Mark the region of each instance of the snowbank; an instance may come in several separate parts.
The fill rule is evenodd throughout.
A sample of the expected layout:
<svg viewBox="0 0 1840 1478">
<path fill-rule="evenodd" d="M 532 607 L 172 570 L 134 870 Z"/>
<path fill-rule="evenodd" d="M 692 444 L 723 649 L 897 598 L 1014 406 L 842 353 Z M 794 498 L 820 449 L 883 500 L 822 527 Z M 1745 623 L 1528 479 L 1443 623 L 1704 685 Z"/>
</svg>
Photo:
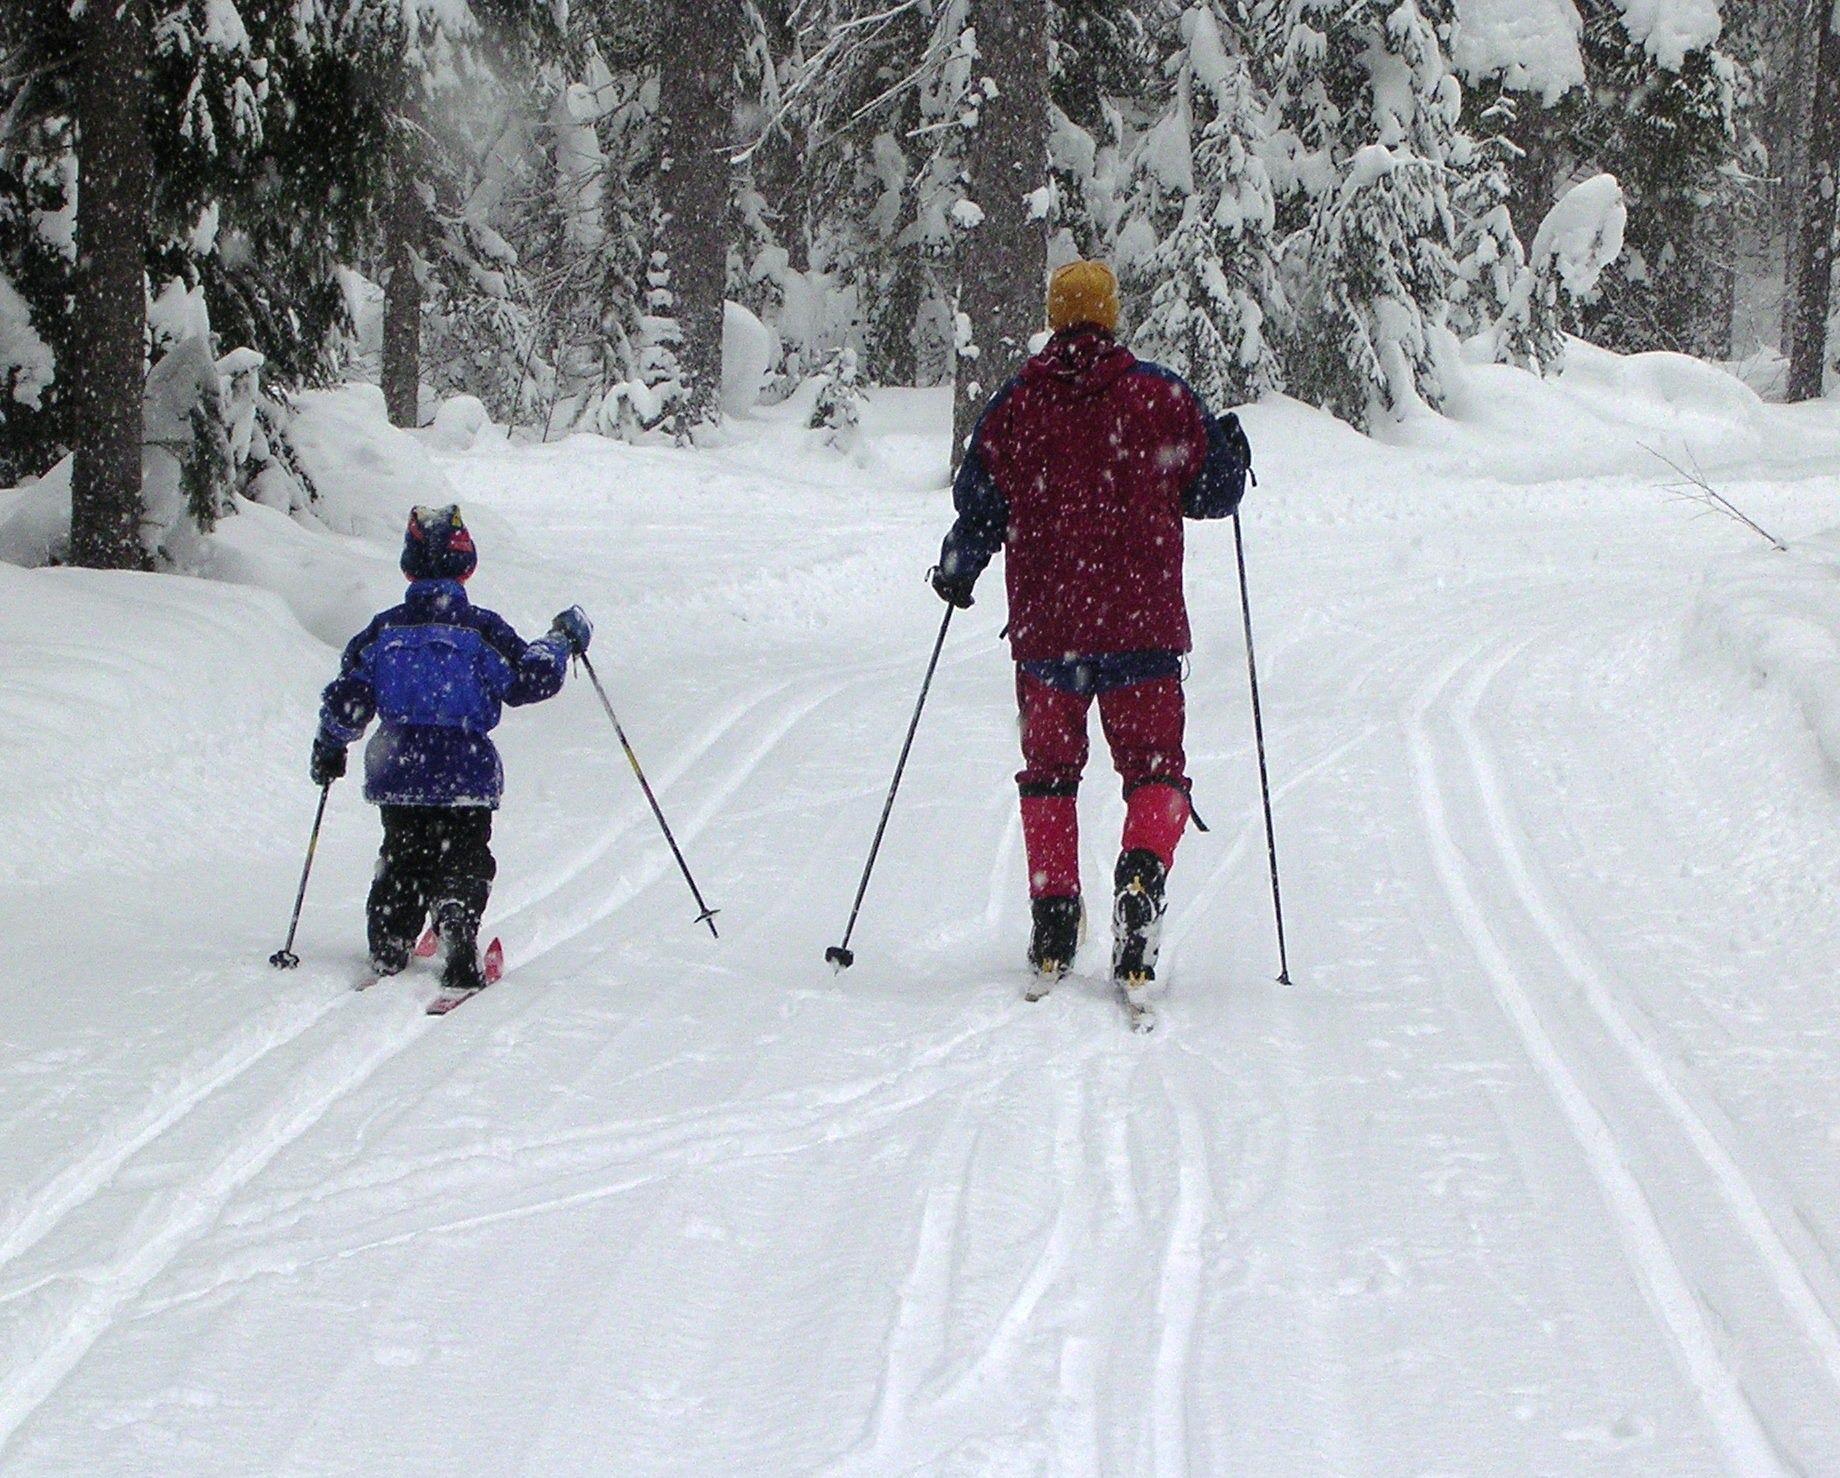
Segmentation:
<svg viewBox="0 0 1840 1478">
<path fill-rule="evenodd" d="M 318 494 L 309 512 L 292 516 L 240 497 L 212 535 L 187 544 L 184 572 L 270 591 L 282 597 L 300 623 L 322 640 L 339 645 L 375 611 L 397 599 L 402 583 L 397 564 L 402 530 L 412 506 L 456 501 L 454 489 L 419 437 L 389 425 L 381 393 L 375 386 L 353 385 L 301 395 L 289 435 Z M 32 568 L 54 562 L 68 542 L 71 464 L 68 457 L 37 483 L 0 502 L 0 562 Z M 467 519 L 486 559 L 516 558 L 520 546 L 508 523 L 485 509 L 467 509 Z M 456 406 L 436 428 L 435 444 L 458 439 L 469 424 L 474 440 L 490 440 L 484 424 L 471 425 L 464 406 Z"/>
<path fill-rule="evenodd" d="M 1796 705 L 1835 780 L 1840 781 L 1840 529 L 1818 537 L 1796 542 L 1786 555 L 1760 548 L 1710 573 L 1696 611 L 1694 630 L 1699 645 L 1735 664 L 1757 683 L 1778 689 Z"/>
<path fill-rule="evenodd" d="M 42 885 L 91 867 L 166 866 L 190 852 L 231 847 L 250 822 L 253 795 L 299 773 L 313 719 L 300 700 L 325 678 L 329 654 L 301 630 L 275 595 L 173 576 L 53 569 L 26 571 L 0 562 L 0 731 L 7 736 L 8 760 L 0 766 L 0 815 L 7 817 L 7 844 L 0 851 L 0 885 Z"/>
</svg>

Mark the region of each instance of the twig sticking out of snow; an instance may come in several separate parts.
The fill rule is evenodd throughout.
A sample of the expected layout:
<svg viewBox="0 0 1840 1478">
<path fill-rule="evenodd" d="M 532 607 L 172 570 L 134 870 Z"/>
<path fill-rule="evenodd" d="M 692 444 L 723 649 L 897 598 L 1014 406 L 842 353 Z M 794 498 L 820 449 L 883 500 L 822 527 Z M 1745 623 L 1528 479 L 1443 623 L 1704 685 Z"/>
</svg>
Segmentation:
<svg viewBox="0 0 1840 1478">
<path fill-rule="evenodd" d="M 1666 485 L 1678 497 L 1724 515 L 1743 525 L 1771 544 L 1777 552 L 1788 552 L 1788 546 L 1763 528 L 1711 485 L 1689 450 L 1687 455 L 1692 463 L 1690 470 L 1658 450 L 1643 443 L 1644 449 L 1675 472 L 1683 481 Z"/>
</svg>

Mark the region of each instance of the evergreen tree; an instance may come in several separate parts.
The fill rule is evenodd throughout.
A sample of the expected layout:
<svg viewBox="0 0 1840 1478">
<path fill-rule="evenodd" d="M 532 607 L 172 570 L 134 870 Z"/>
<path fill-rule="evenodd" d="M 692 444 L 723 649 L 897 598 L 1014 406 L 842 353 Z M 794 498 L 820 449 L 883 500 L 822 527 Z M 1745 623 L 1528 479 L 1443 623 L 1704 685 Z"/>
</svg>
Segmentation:
<svg viewBox="0 0 1840 1478">
<path fill-rule="evenodd" d="M 1684 8 L 1637 6 L 1626 0 L 1581 0 L 1587 68 L 1594 102 L 1580 123 L 1580 154 L 1620 180 L 1630 202 L 1626 256 L 1611 273 L 1599 303 L 1587 313 L 1586 329 L 1595 340 L 1622 351 L 1666 349 L 1720 356 L 1729 345 L 1730 244 L 1719 240 L 1738 150 L 1735 122 L 1736 67 L 1718 45 L 1721 23 L 1716 5 Z"/>
<path fill-rule="evenodd" d="M 1272 239 L 1275 217 L 1270 184 L 1256 150 L 1261 129 L 1250 77 L 1242 60 L 1228 53 L 1215 3 L 1193 5 L 1182 17 L 1175 92 L 1169 119 L 1151 134 L 1152 145 L 1168 147 L 1177 157 L 1170 184 L 1189 186 L 1175 198 L 1176 218 L 1134 277 L 1146 308 L 1134 337 L 1134 348 L 1184 374 L 1210 405 L 1225 406 L 1255 399 L 1279 385 L 1279 368 L 1265 329 L 1267 318 L 1281 304 Z"/>
<path fill-rule="evenodd" d="M 1414 0 L 1284 0 L 1268 17 L 1265 44 L 1276 61 L 1275 130 L 1269 152 L 1280 225 L 1286 232 L 1284 291 L 1297 310 L 1286 337 L 1287 380 L 1293 390 L 1365 426 L 1379 409 L 1401 411 L 1413 394 L 1437 408 L 1446 394 L 1435 364 L 1436 335 L 1443 330 L 1455 276 L 1450 192 L 1474 157 L 1458 140 L 1461 89 L 1447 69 L 1434 22 Z"/>
</svg>

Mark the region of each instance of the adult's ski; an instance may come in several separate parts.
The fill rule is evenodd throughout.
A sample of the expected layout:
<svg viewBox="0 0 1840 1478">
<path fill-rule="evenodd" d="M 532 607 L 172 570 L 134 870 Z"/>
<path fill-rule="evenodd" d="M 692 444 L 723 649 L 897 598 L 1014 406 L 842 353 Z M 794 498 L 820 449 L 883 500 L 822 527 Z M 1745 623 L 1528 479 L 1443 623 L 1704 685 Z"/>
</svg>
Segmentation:
<svg viewBox="0 0 1840 1478">
<path fill-rule="evenodd" d="M 1118 996 L 1132 1030 L 1138 1034 L 1147 1034 L 1153 1031 L 1157 1024 L 1157 1016 L 1154 1004 L 1148 996 L 1148 979 L 1139 977 L 1134 989 L 1130 977 L 1117 979 Z"/>
</svg>

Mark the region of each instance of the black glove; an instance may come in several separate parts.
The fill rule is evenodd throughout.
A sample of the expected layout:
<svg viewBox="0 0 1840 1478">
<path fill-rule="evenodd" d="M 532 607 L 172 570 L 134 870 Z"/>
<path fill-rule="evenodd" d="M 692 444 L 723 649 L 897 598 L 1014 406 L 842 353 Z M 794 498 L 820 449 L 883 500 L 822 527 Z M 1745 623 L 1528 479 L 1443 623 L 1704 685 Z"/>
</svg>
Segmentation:
<svg viewBox="0 0 1840 1478">
<path fill-rule="evenodd" d="M 587 651 L 592 637 L 592 624 L 579 606 L 572 606 L 567 610 L 557 614 L 552 623 L 551 630 L 563 635 L 573 653 L 580 655 Z"/>
<path fill-rule="evenodd" d="M 975 603 L 972 591 L 977 576 L 958 574 L 948 574 L 942 567 L 936 566 L 929 573 L 929 580 L 936 593 L 949 604 L 959 609 L 967 609 Z"/>
<path fill-rule="evenodd" d="M 1227 443 L 1245 470 L 1253 486 L 1257 486 L 1257 478 L 1253 470 L 1252 449 L 1237 414 L 1231 411 L 1217 421 Z"/>
<path fill-rule="evenodd" d="M 309 773 L 315 786 L 326 786 L 347 773 L 347 752 L 344 746 L 335 744 L 322 737 L 314 739 Z"/>
</svg>

